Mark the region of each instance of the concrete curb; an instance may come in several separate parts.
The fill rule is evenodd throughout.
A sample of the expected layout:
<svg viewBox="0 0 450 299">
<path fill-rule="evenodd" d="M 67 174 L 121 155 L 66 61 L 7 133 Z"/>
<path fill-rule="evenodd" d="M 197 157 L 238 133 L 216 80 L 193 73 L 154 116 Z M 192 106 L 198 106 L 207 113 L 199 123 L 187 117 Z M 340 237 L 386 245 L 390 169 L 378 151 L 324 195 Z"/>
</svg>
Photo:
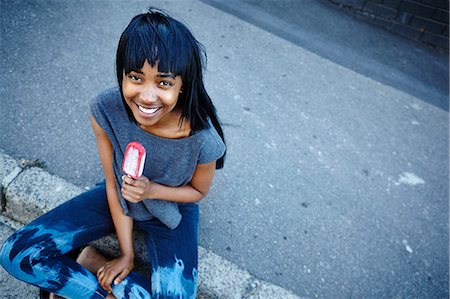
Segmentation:
<svg viewBox="0 0 450 299">
<path fill-rule="evenodd" d="M 58 177 L 52 175 L 40 168 L 14 159 L 0 150 L 0 179 L 1 203 L 2 207 L 0 221 L 14 229 L 18 229 L 22 225 L 28 223 L 40 215 L 50 210 L 66 200 L 71 198 L 81 193 L 82 189 Z M 274 298 L 293 299 L 299 297 L 280 287 L 256 278 L 246 271 L 216 254 L 202 247 L 199 247 L 199 275 L 198 298 Z M 117 242 L 112 235 L 96 243 L 103 250 L 111 254 L 117 254 Z M 149 263 L 144 254 L 145 246 L 138 234 L 135 238 L 137 259 L 140 264 Z"/>
</svg>

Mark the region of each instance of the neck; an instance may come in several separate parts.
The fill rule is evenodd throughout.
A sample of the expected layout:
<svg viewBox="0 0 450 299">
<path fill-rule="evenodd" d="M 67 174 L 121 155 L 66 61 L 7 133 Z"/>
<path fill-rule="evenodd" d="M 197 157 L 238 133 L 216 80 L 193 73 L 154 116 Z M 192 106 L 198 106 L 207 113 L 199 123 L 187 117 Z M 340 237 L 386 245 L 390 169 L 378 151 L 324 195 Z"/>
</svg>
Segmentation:
<svg viewBox="0 0 450 299">
<path fill-rule="evenodd" d="M 171 117 L 163 122 L 159 122 L 152 126 L 147 126 L 139 125 L 142 129 L 150 133 L 159 137 L 171 139 L 178 139 L 185 138 L 190 136 L 191 130 L 190 124 L 188 120 L 181 120 L 181 112 L 174 112 Z"/>
</svg>

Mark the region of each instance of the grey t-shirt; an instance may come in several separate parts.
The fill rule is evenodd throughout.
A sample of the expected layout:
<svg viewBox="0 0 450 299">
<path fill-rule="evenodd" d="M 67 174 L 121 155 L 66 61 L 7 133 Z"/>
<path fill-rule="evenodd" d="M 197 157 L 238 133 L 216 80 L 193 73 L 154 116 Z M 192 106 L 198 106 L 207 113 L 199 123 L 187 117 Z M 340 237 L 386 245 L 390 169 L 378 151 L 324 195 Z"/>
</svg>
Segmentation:
<svg viewBox="0 0 450 299">
<path fill-rule="evenodd" d="M 121 168 L 126 147 L 129 142 L 138 141 L 145 147 L 147 154 L 143 174 L 150 180 L 164 185 L 176 187 L 186 185 L 192 178 L 197 164 L 204 164 L 217 160 L 224 154 L 225 146 L 222 140 L 210 122 L 210 127 L 185 138 L 176 139 L 161 138 L 143 130 L 137 124 L 130 120 L 127 114 L 118 88 L 111 88 L 90 101 L 91 113 L 99 125 L 104 129 L 112 144 L 113 150 L 113 166 L 120 202 L 125 214 L 130 216 L 139 221 L 149 220 L 155 217 L 172 229 L 176 228 L 181 220 L 181 216 L 177 203 L 155 199 L 146 199 L 138 203 L 133 203 L 126 200 L 121 196 L 121 177 L 124 173 Z"/>
</svg>

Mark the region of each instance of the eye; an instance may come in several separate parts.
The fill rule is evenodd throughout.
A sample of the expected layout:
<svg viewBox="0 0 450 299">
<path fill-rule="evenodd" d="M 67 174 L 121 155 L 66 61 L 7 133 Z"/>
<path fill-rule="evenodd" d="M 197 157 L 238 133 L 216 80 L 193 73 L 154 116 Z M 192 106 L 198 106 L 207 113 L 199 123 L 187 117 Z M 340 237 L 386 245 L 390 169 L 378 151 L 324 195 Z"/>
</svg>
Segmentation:
<svg viewBox="0 0 450 299">
<path fill-rule="evenodd" d="M 169 87 L 173 85 L 170 81 L 162 80 L 164 81 L 160 81 L 159 84 L 161 86 L 165 87 Z"/>
<path fill-rule="evenodd" d="M 135 75 L 130 75 L 132 74 L 128 75 L 128 77 L 129 77 L 131 81 L 136 82 L 140 82 L 138 83 L 142 82 L 142 79 L 139 77 Z"/>
</svg>

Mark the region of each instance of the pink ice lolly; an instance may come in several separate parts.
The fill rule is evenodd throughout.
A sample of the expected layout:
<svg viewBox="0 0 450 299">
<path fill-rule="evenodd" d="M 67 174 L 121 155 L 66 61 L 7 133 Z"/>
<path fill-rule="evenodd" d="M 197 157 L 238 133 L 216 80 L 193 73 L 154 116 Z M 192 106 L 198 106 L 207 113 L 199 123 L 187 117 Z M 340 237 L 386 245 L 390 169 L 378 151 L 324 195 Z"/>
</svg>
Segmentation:
<svg viewBox="0 0 450 299">
<path fill-rule="evenodd" d="M 127 145 L 122 166 L 123 171 L 129 176 L 135 179 L 139 178 L 142 174 L 145 162 L 146 155 L 146 151 L 142 144 L 138 142 L 131 142 Z"/>
</svg>

